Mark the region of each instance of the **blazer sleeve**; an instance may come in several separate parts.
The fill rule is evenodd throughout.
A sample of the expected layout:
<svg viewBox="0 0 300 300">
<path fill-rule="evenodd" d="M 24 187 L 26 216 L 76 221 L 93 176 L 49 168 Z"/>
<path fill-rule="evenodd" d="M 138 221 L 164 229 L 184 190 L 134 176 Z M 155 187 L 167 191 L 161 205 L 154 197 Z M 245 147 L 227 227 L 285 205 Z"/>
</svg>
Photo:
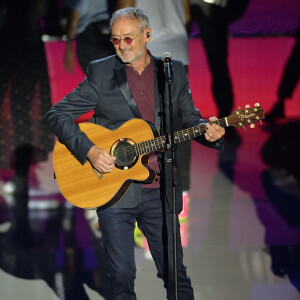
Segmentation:
<svg viewBox="0 0 300 300">
<path fill-rule="evenodd" d="M 60 142 L 66 145 L 73 155 L 78 159 L 81 164 L 84 164 L 87 160 L 87 153 L 94 144 L 87 136 L 86 134 L 81 131 L 78 124 L 74 123 L 75 120 L 82 115 L 92 110 L 96 107 L 99 96 L 99 92 L 97 86 L 97 74 L 93 74 L 93 65 L 89 64 L 87 71 L 87 76 L 74 91 L 65 96 L 62 100 L 54 105 L 45 116 L 44 118 L 49 128 L 57 137 Z"/>
</svg>

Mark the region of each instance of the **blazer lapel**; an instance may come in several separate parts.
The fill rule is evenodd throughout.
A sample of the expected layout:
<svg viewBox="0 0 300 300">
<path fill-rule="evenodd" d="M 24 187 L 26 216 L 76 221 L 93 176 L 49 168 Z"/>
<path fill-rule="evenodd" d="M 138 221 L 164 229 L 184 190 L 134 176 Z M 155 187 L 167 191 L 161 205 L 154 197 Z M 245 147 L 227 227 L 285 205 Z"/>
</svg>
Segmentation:
<svg viewBox="0 0 300 300">
<path fill-rule="evenodd" d="M 117 65 L 115 69 L 114 68 L 115 75 L 121 91 L 126 101 L 131 109 L 133 113 L 136 118 L 141 118 L 141 115 L 138 109 L 136 102 L 135 102 L 131 92 L 130 89 L 127 79 L 126 75 L 126 71 L 124 65 L 118 61 L 117 60 Z"/>
</svg>

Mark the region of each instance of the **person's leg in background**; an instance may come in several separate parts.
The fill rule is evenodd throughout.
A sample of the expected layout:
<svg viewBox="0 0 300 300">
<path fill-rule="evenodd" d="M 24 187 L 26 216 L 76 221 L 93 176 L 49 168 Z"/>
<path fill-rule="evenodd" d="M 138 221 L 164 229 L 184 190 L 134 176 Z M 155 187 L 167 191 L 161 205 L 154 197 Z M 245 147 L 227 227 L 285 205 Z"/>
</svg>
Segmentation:
<svg viewBox="0 0 300 300">
<path fill-rule="evenodd" d="M 183 195 L 183 209 L 179 216 L 180 221 L 184 221 L 188 218 L 189 206 L 190 196 L 189 198 L 190 180 L 190 173 L 191 151 L 191 142 L 190 140 L 178 144 L 177 146 L 179 158 L 179 164 L 181 175 L 181 180 Z"/>
<path fill-rule="evenodd" d="M 228 23 L 225 9 L 216 6 L 216 5 L 206 4 L 211 6 L 211 15 L 209 16 L 202 10 L 204 9 L 197 5 L 192 5 L 192 20 L 196 21 L 199 27 L 209 66 L 212 76 L 212 90 L 215 102 L 218 109 L 218 118 L 224 118 L 231 114 L 234 103 L 234 97 L 231 79 L 227 60 L 228 56 Z M 240 145 L 240 137 L 234 127 L 229 127 L 225 129 L 227 133 L 226 138 L 227 141 Z"/>
<path fill-rule="evenodd" d="M 232 85 L 227 61 L 228 53 L 228 25 L 224 15 L 223 17 L 221 13 L 221 8 L 217 7 L 215 8 L 220 10 L 219 14 L 220 18 L 216 19 L 208 18 L 203 12 L 199 6 L 195 5 L 192 9 L 192 18 L 197 21 L 200 29 L 203 42 L 212 76 L 212 90 L 218 109 L 218 117 L 225 117 L 229 115 L 233 107 L 233 98 Z"/>
<path fill-rule="evenodd" d="M 299 27 L 296 34 L 296 41 L 288 60 L 285 66 L 278 90 L 278 100 L 273 107 L 266 117 L 266 121 L 275 121 L 276 119 L 285 117 L 284 106 L 285 100 L 291 98 L 294 91 L 296 87 L 300 77 L 300 27 Z"/>
<path fill-rule="evenodd" d="M 11 103 L 12 119 L 14 130 L 15 149 L 14 154 L 15 160 L 14 165 L 15 173 L 11 180 L 4 185 L 3 188 L 4 192 L 8 194 L 15 194 L 27 196 L 28 194 L 28 174 L 32 158 L 33 149 L 31 144 L 33 139 L 33 126 L 31 116 L 31 108 L 34 96 L 37 81 L 33 80 L 29 80 L 25 85 L 24 79 L 27 75 L 27 71 L 24 66 L 22 67 L 18 68 L 18 75 L 13 77 L 11 93 Z"/>
<path fill-rule="evenodd" d="M 190 199 L 189 195 L 190 183 L 190 175 L 191 153 L 191 140 L 190 140 L 177 144 L 178 155 L 179 159 L 179 164 L 181 175 L 181 182 L 183 194 L 182 197 L 183 205 L 183 209 L 181 213 L 179 215 L 179 219 L 180 221 L 184 221 L 188 219 L 189 205 Z M 185 68 L 188 75 L 188 67 L 186 64 Z"/>
</svg>

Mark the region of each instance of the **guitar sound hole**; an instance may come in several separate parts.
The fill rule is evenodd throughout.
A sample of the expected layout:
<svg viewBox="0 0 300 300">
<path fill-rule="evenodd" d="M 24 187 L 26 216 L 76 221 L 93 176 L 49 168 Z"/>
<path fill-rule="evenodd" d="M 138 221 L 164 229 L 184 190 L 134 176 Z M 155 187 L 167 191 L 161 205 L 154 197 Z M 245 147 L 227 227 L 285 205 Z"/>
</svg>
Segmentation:
<svg viewBox="0 0 300 300">
<path fill-rule="evenodd" d="M 138 158 L 135 153 L 134 148 L 131 146 L 135 143 L 133 141 L 126 139 L 125 141 L 119 141 L 113 145 L 112 150 L 113 156 L 116 156 L 115 166 L 120 169 L 128 169 L 134 166 Z"/>
</svg>

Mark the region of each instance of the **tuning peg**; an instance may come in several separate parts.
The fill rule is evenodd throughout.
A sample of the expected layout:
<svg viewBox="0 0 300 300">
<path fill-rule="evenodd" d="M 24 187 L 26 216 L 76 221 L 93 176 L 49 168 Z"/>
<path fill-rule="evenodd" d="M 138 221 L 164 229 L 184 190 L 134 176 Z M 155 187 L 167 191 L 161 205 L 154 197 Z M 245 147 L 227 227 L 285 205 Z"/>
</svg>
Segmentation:
<svg viewBox="0 0 300 300">
<path fill-rule="evenodd" d="M 261 105 L 259 103 L 254 103 L 256 104 L 253 106 L 257 107 Z"/>
<path fill-rule="evenodd" d="M 244 131 L 246 131 L 246 128 L 243 126 Z"/>
<path fill-rule="evenodd" d="M 246 107 L 244 108 L 250 108 L 250 105 L 248 104 L 244 106 Z"/>
<path fill-rule="evenodd" d="M 263 125 L 262 119 L 261 121 L 260 119 L 260 124 Z"/>
<path fill-rule="evenodd" d="M 251 129 L 255 128 L 255 124 L 252 123 L 250 126 L 250 128 L 253 128 Z"/>
<path fill-rule="evenodd" d="M 238 106 L 238 110 L 242 109 L 240 108 L 242 107 Z"/>
</svg>

